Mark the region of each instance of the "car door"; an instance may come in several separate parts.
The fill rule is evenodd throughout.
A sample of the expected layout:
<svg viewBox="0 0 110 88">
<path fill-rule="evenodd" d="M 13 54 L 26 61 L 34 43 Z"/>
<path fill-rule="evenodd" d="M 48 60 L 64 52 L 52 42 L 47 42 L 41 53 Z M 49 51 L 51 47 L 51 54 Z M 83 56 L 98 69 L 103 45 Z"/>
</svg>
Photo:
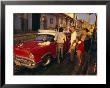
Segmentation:
<svg viewBox="0 0 110 88">
<path fill-rule="evenodd" d="M 50 44 L 49 49 L 51 53 L 53 58 L 56 58 L 57 54 L 57 44 L 54 40 L 54 36 L 53 35 L 49 35 L 50 39 L 49 38 Z"/>
</svg>

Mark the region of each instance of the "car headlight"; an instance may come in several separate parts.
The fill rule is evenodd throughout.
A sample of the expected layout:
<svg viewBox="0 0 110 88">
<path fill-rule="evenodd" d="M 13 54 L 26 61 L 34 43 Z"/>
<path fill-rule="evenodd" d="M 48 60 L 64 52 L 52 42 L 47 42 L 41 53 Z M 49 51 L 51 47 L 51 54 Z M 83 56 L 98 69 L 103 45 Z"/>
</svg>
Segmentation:
<svg viewBox="0 0 110 88">
<path fill-rule="evenodd" d="M 31 52 L 29 55 L 29 58 L 33 59 L 34 57 L 34 56 Z"/>
<path fill-rule="evenodd" d="M 23 43 L 19 43 L 18 46 L 18 47 L 22 47 L 23 45 Z"/>
</svg>

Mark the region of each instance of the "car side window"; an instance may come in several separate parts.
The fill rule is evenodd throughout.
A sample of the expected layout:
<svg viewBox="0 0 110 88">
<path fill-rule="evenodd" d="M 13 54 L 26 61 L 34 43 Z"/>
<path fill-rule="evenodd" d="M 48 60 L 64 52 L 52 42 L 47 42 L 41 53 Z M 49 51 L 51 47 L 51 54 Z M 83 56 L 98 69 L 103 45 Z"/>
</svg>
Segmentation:
<svg viewBox="0 0 110 88">
<path fill-rule="evenodd" d="M 54 36 L 52 35 L 48 35 L 48 39 L 50 42 L 54 42 Z"/>
</svg>

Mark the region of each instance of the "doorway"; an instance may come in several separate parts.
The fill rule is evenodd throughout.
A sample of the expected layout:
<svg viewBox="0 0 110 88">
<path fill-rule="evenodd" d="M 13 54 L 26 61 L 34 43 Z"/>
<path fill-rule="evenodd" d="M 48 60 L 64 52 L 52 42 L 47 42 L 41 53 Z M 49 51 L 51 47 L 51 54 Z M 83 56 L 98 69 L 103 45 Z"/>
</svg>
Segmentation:
<svg viewBox="0 0 110 88">
<path fill-rule="evenodd" d="M 38 31 L 39 28 L 40 30 L 40 20 L 41 14 L 39 13 L 32 13 L 32 31 Z"/>
</svg>

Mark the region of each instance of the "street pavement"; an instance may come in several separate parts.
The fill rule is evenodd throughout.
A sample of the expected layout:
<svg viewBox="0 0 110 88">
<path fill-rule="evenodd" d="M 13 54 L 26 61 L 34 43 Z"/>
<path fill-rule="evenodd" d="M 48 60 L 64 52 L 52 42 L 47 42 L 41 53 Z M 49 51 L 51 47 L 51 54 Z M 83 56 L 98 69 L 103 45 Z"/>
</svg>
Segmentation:
<svg viewBox="0 0 110 88">
<path fill-rule="evenodd" d="M 18 68 L 15 70 L 14 71 L 14 75 L 96 75 L 97 71 L 96 72 L 97 65 L 94 69 L 94 65 L 95 66 L 93 61 L 89 62 L 89 64 L 87 64 L 86 68 L 83 66 L 78 66 L 77 64 L 77 60 L 74 56 L 74 62 L 70 62 L 69 59 L 69 55 L 67 54 L 63 57 L 65 57 L 59 65 L 55 59 L 51 64 L 52 65 L 48 65 L 50 66 L 44 68 L 40 67 L 39 67 L 35 69 L 29 69 L 25 68 L 21 67 L 23 68 Z M 95 56 L 97 55 L 91 54 L 92 55 L 91 57 L 92 59 L 97 57 Z M 88 58 L 89 55 L 88 55 L 84 58 Z"/>
</svg>

